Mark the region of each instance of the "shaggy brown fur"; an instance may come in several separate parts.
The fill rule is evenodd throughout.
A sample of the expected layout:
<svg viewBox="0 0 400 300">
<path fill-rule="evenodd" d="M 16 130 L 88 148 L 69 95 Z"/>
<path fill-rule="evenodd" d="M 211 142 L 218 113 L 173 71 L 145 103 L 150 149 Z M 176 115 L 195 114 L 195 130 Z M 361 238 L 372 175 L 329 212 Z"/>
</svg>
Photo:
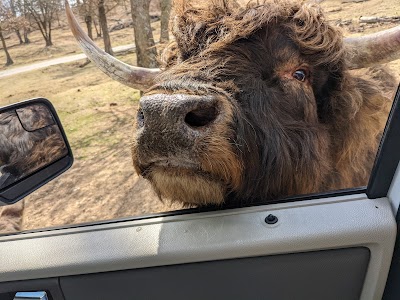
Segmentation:
<svg viewBox="0 0 400 300">
<path fill-rule="evenodd" d="M 245 9 L 224 0 L 200 1 L 175 0 L 171 26 L 175 39 L 163 53 L 164 70 L 153 87 L 147 93 L 142 104 L 167 95 L 187 95 L 214 96 L 217 100 L 218 117 L 197 129 L 197 135 L 174 134 L 163 128 L 164 134 L 152 140 L 147 135 L 158 134 L 146 127 L 152 120 L 147 110 L 139 111 L 138 132 L 132 147 L 134 164 L 137 171 L 151 181 L 159 196 L 191 205 L 237 201 L 255 201 L 279 198 L 296 194 L 303 194 L 366 185 L 382 131 L 387 118 L 392 99 L 382 92 L 382 83 L 378 83 L 368 71 L 349 71 L 346 52 L 341 31 L 327 23 L 319 6 L 287 0 L 266 1 L 262 4 L 249 4 Z M 178 105 L 175 100 L 165 100 L 165 107 Z M 191 138 L 189 149 L 182 146 L 184 138 Z M 393 91 L 394 82 L 389 82 L 386 91 Z M 297 78 L 299 71 L 305 78 Z M 178 153 L 186 153 L 184 158 Z"/>
<path fill-rule="evenodd" d="M 66 155 L 67 149 L 61 134 L 57 126 L 55 125 L 50 113 L 46 107 L 42 105 L 33 105 L 28 107 L 3 113 L 0 114 L 0 188 L 5 188 L 51 162 Z M 20 230 L 24 205 L 23 200 L 18 203 L 10 206 L 0 208 L 0 233 L 16 231 Z"/>
</svg>

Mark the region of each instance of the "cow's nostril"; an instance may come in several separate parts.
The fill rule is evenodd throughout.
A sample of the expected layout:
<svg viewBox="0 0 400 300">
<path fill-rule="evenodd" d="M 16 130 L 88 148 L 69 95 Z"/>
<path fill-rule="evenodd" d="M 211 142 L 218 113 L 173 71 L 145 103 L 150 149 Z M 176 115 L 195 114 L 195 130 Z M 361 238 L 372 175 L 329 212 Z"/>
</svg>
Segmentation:
<svg viewBox="0 0 400 300">
<path fill-rule="evenodd" d="M 214 120 L 215 120 L 218 114 L 216 107 L 212 106 L 210 107 L 206 107 L 198 108 L 190 112 L 185 116 L 185 123 L 192 127 L 202 127 L 207 125 L 213 121 Z"/>
<path fill-rule="evenodd" d="M 137 117 L 137 122 L 138 128 L 140 128 L 144 126 L 144 118 L 145 120 L 144 114 L 142 109 L 141 108 L 138 110 Z"/>
</svg>

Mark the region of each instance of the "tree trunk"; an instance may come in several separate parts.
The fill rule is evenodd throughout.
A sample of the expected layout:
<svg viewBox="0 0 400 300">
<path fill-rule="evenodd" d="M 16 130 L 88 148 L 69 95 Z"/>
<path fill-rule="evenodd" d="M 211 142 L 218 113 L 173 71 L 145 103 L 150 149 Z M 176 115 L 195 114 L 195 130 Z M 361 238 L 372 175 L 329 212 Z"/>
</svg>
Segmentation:
<svg viewBox="0 0 400 300">
<path fill-rule="evenodd" d="M 97 38 L 100 38 L 102 36 L 101 32 L 101 28 L 99 27 L 98 29 L 96 19 L 95 17 L 93 20 L 93 22 L 96 32 Z"/>
<path fill-rule="evenodd" d="M 150 1 L 146 0 L 130 0 L 131 4 L 131 12 L 133 21 L 135 41 L 137 57 L 137 65 L 143 67 L 158 67 L 157 58 L 157 53 L 150 23 L 149 8 Z"/>
<path fill-rule="evenodd" d="M 24 42 L 21 36 L 19 29 L 16 29 L 15 31 L 17 36 L 19 40 L 19 43 L 21 44 L 25 43 Z"/>
<path fill-rule="evenodd" d="M 39 20 L 37 16 L 33 15 L 33 16 L 38 27 L 46 43 L 46 47 L 51 46 L 53 45 L 51 39 L 51 35 L 49 35 L 49 31 L 51 32 L 51 25 L 50 21 L 48 22 L 46 18 L 44 21 Z M 48 28 L 47 23 L 49 23 L 50 27 L 48 32 Z"/>
<path fill-rule="evenodd" d="M 100 26 L 102 30 L 103 34 L 104 48 L 105 46 L 105 52 L 109 53 L 110 55 L 114 55 L 113 52 L 111 45 L 111 42 L 108 29 L 106 15 L 104 4 L 104 0 L 99 0 L 98 5 L 99 18 Z"/>
<path fill-rule="evenodd" d="M 47 27 L 49 28 L 48 31 L 48 44 L 46 40 L 46 46 L 53 46 L 52 39 L 52 33 L 51 20 L 49 20 L 48 23 L 49 26 Z"/>
<path fill-rule="evenodd" d="M 93 40 L 93 24 L 95 20 L 93 17 L 93 16 L 95 13 L 93 7 L 94 9 L 95 0 L 83 0 L 83 5 L 82 9 L 83 11 L 84 19 L 87 29 L 88 36 Z M 97 32 L 97 27 L 96 30 Z"/>
<path fill-rule="evenodd" d="M 24 42 L 25 44 L 29 44 L 30 42 L 29 37 L 28 39 L 28 35 L 29 31 L 26 29 L 24 29 Z"/>
<path fill-rule="evenodd" d="M 17 17 L 17 13 L 16 12 L 14 0 L 10 0 L 9 2 L 11 11 L 14 17 Z M 22 44 L 23 44 L 23 39 L 22 41 L 21 35 L 19 29 L 16 29 L 15 31 L 18 38 L 19 39 L 19 43 Z"/>
<path fill-rule="evenodd" d="M 85 18 L 85 22 L 87 27 L 88 35 L 93 41 L 92 25 L 93 21 L 92 23 L 92 16 L 90 15 L 86 15 Z"/>
<path fill-rule="evenodd" d="M 171 7 L 171 0 L 161 0 L 161 26 L 160 43 L 167 43 L 169 40 L 169 22 Z"/>
<path fill-rule="evenodd" d="M 56 11 L 56 16 L 58 24 L 59 29 L 61 26 L 59 14 L 57 9 Z"/>
<path fill-rule="evenodd" d="M 3 48 L 5 52 L 6 58 L 6 64 L 4 65 L 8 66 L 14 63 L 7 49 L 6 43 L 2 33 L 1 27 L 0 29 L 0 39 L 2 43 Z"/>
<path fill-rule="evenodd" d="M 51 37 L 51 22 L 49 21 L 45 21 L 43 22 L 42 23 L 42 27 L 40 31 L 41 31 L 42 35 L 44 38 L 46 43 L 46 47 L 54 46 L 53 45 Z"/>
</svg>

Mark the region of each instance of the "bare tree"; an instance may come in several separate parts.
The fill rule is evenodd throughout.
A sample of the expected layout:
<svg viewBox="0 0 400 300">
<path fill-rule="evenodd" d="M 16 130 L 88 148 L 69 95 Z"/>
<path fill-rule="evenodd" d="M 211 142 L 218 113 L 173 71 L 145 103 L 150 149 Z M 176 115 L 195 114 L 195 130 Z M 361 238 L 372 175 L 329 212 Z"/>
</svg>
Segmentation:
<svg viewBox="0 0 400 300">
<path fill-rule="evenodd" d="M 102 30 L 105 50 L 105 51 L 110 54 L 114 56 L 111 44 L 107 22 L 105 5 L 104 4 L 104 0 L 99 0 L 98 5 L 98 10 L 100 26 Z"/>
<path fill-rule="evenodd" d="M 29 39 L 28 35 L 30 31 L 29 29 L 24 29 L 24 42 L 25 44 L 29 44 L 30 43 L 30 39 Z"/>
<path fill-rule="evenodd" d="M 169 22 L 171 7 L 171 0 L 161 0 L 161 26 L 160 43 L 165 43 L 169 41 Z"/>
<path fill-rule="evenodd" d="M 24 43 L 26 44 L 30 43 L 30 41 L 28 37 L 28 35 L 30 32 L 32 26 L 31 21 L 31 16 L 27 9 L 27 5 L 26 3 L 30 0 L 11 0 L 16 2 L 14 3 L 16 10 L 16 11 L 19 16 L 20 19 L 21 17 L 24 21 L 25 22 L 21 23 L 20 30 L 22 29 L 23 31 Z"/>
<path fill-rule="evenodd" d="M 17 18 L 17 13 L 16 9 L 15 2 L 14 0 L 9 0 L 9 6 L 12 14 L 14 18 Z M 23 44 L 24 42 L 21 36 L 20 29 L 16 27 L 15 32 L 19 40 L 20 44 Z"/>
<path fill-rule="evenodd" d="M 100 25 L 99 27 L 98 24 L 96 20 L 96 17 L 95 19 L 94 17 L 93 22 L 96 32 L 98 38 L 102 37 L 102 33 Z"/>
<path fill-rule="evenodd" d="M 94 2 L 97 0 L 83 0 L 82 3 L 78 4 L 79 12 L 80 14 L 83 18 L 85 22 L 87 29 L 88 35 L 93 41 L 93 23 L 95 15 L 94 8 L 96 4 Z"/>
<path fill-rule="evenodd" d="M 3 2 L 0 2 L 0 38 L 6 57 L 6 66 L 10 65 L 14 63 L 8 51 L 4 36 L 3 35 L 3 30 L 8 29 L 7 27 L 9 26 L 10 20 L 13 16 L 11 10 L 7 7 L 5 6 Z"/>
<path fill-rule="evenodd" d="M 46 43 L 46 47 L 53 45 L 52 40 L 52 23 L 56 15 L 56 11 L 59 10 L 60 2 L 56 0 L 32 0 L 25 2 L 27 9 L 32 16 L 40 31 Z"/>
<path fill-rule="evenodd" d="M 93 41 L 93 25 L 97 35 L 97 37 L 103 37 L 104 42 L 105 46 L 106 52 L 112 54 L 111 44 L 110 40 L 106 15 L 112 10 L 119 5 L 121 5 L 120 0 L 108 0 L 106 4 L 104 0 L 83 0 L 79 8 L 80 15 L 82 16 L 86 24 L 88 35 Z M 104 37 L 101 32 L 105 32 Z M 97 21 L 95 20 L 99 20 L 99 27 Z M 96 10 L 96 6 L 97 8 L 97 13 Z"/>
<path fill-rule="evenodd" d="M 89 13 L 85 15 L 84 20 L 86 24 L 87 28 L 88 35 L 93 41 L 93 29 L 92 31 L 93 25 L 92 27 L 93 23 L 93 19 L 92 14 L 89 14 Z"/>
<path fill-rule="evenodd" d="M 3 49 L 5 53 L 6 57 L 6 61 L 5 65 L 8 66 L 14 63 L 8 51 L 4 37 L 2 31 L 3 33 L 1 23 L 0 21 L 0 39 L 2 43 Z"/>
<path fill-rule="evenodd" d="M 157 67 L 157 53 L 150 23 L 150 17 L 149 12 L 150 0 L 130 0 L 131 4 L 131 12 L 133 21 L 135 42 L 136 47 L 137 59 L 137 65 L 144 67 Z"/>
</svg>

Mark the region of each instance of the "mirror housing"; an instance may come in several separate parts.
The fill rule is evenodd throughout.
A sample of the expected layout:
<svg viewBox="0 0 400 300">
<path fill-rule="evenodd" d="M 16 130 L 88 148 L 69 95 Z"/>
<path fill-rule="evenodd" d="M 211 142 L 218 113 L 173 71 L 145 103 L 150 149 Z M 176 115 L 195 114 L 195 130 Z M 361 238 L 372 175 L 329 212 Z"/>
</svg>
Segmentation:
<svg viewBox="0 0 400 300">
<path fill-rule="evenodd" d="M 36 98 L 0 108 L 0 205 L 7 205 L 15 203 L 64 172 L 72 166 L 73 162 L 73 155 L 61 123 L 53 106 L 47 99 L 41 98 Z"/>
</svg>

